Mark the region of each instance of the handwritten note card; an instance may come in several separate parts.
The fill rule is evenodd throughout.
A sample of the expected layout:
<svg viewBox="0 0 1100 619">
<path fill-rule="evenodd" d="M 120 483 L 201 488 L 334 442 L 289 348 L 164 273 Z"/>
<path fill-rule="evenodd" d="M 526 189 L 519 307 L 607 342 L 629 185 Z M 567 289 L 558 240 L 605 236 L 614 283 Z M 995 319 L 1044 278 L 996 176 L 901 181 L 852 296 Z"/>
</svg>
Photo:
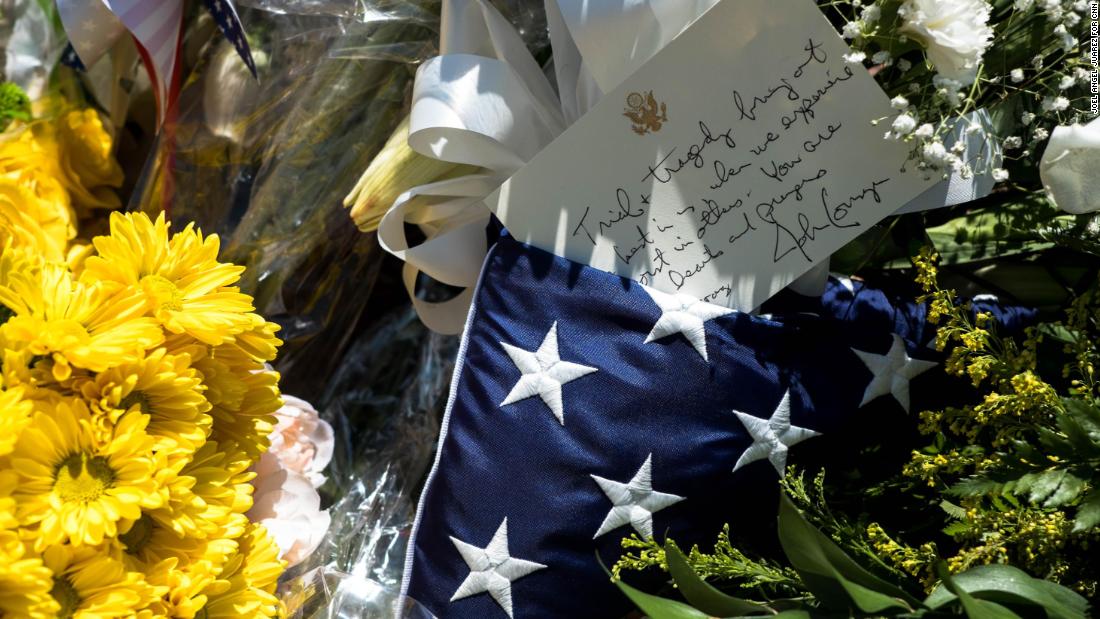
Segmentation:
<svg viewBox="0 0 1100 619">
<path fill-rule="evenodd" d="M 680 292 L 744 311 L 755 308 L 822 259 L 935 183 L 917 172 L 903 172 L 906 146 L 882 139 L 885 128 L 872 126 L 871 120 L 893 116 L 887 98 L 862 67 L 844 62 L 847 48 L 812 0 L 722 0 L 619 86 L 486 200 L 515 237 L 538 247 L 668 292 Z"/>
</svg>

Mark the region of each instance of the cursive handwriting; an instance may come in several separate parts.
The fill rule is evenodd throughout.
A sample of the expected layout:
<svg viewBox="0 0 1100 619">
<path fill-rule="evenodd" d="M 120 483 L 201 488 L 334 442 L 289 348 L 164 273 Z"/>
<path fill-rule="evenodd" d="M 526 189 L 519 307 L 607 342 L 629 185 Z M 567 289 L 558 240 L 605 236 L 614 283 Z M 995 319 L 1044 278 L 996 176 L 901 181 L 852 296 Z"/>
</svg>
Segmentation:
<svg viewBox="0 0 1100 619">
<path fill-rule="evenodd" d="M 705 243 L 703 246 L 704 259 L 687 270 L 682 272 L 671 270 L 668 273 L 669 281 L 679 290 L 688 279 L 701 272 L 707 264 L 724 254 L 724 250 L 718 250 L 715 254 Z"/>
<path fill-rule="evenodd" d="M 732 135 L 732 127 L 719 134 L 714 134 L 704 121 L 699 121 L 698 126 L 703 138 L 701 142 L 691 144 L 687 150 L 687 155 L 676 159 L 675 163 L 664 165 L 676 151 L 675 147 L 654 166 L 649 166 L 649 171 L 642 179 L 643 183 L 651 178 L 662 184 L 670 182 L 675 174 L 681 171 L 690 164 L 696 168 L 701 168 L 706 164 L 702 156 L 705 149 L 711 144 L 722 142 L 728 149 L 735 149 L 737 145 Z"/>
</svg>

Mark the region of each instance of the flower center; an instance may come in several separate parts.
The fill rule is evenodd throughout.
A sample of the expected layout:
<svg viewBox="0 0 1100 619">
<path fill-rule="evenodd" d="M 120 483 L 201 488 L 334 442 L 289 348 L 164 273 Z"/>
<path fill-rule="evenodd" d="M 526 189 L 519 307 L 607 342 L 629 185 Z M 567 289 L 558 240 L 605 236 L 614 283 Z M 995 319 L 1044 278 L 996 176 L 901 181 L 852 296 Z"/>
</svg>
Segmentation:
<svg viewBox="0 0 1100 619">
<path fill-rule="evenodd" d="M 148 515 L 144 514 L 136 521 L 135 521 L 128 532 L 120 535 L 119 538 L 126 547 L 126 552 L 131 555 L 135 555 L 140 552 L 152 537 L 153 529 L 153 524 L 151 519 Z"/>
<path fill-rule="evenodd" d="M 116 475 L 105 457 L 91 457 L 83 453 L 76 453 L 68 457 L 60 463 L 55 472 L 54 490 L 63 501 L 86 503 L 98 500 L 113 484 Z"/>
<path fill-rule="evenodd" d="M 142 412 L 147 413 L 151 413 L 152 409 L 150 401 L 147 395 L 142 391 L 138 390 L 134 390 L 120 401 L 120 407 L 124 410 L 129 410 L 131 406 L 137 404 Z"/>
<path fill-rule="evenodd" d="M 175 311 L 182 311 L 183 294 L 170 280 L 158 275 L 147 275 L 141 279 L 141 284 L 146 295 L 155 301 L 158 310 L 163 309 Z"/>
<path fill-rule="evenodd" d="M 66 578 L 62 578 L 54 577 L 53 585 L 49 593 L 59 605 L 60 609 L 57 615 L 58 619 L 69 619 L 73 616 L 83 600 L 70 581 Z"/>
</svg>

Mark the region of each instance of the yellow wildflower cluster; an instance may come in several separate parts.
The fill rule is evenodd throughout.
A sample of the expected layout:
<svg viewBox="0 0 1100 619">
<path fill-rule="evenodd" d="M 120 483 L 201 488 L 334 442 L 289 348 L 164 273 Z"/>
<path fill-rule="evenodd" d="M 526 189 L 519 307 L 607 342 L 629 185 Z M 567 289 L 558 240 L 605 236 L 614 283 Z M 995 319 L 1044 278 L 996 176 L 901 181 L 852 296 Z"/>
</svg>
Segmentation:
<svg viewBox="0 0 1100 619">
<path fill-rule="evenodd" d="M 878 555 L 905 572 L 920 579 L 926 588 L 931 589 L 940 581 L 935 571 L 935 566 L 938 560 L 938 552 L 935 544 L 930 542 L 923 544 L 918 548 L 900 544 L 888 535 L 878 523 L 871 523 L 866 530 L 869 541 Z"/>
<path fill-rule="evenodd" d="M 146 215 L 111 213 L 108 232 L 85 247 L 73 242 L 78 217 L 118 201 L 98 189 L 117 183 L 117 169 L 94 112 L 71 112 L 56 123 L 34 123 L 0 143 L 0 560 L 0 617 L 274 617 L 281 607 L 273 592 L 283 565 L 268 533 L 245 516 L 252 503 L 251 466 L 265 449 L 281 401 L 277 374 L 264 367 L 276 354 L 278 327 L 254 313 L 251 299 L 235 286 L 244 268 L 218 262 L 219 240 L 189 227 L 171 236 L 163 214 L 153 222 Z"/>
<path fill-rule="evenodd" d="M 1044 337 L 1037 328 L 1027 330 L 1022 343 L 997 337 L 989 328 L 991 318 L 955 301 L 954 292 L 941 290 L 936 282 L 935 253 L 927 249 L 914 258 L 918 281 L 930 306 L 930 319 L 939 323 L 937 346 L 948 351 L 947 373 L 966 378 L 984 391 L 979 401 L 971 405 L 920 413 L 920 432 L 936 437 L 936 450 L 914 451 L 902 474 L 915 485 L 962 492 L 962 508 L 947 531 L 960 546 L 946 561 L 952 573 L 987 563 L 1013 563 L 1038 576 L 1069 584 L 1090 595 L 1096 595 L 1097 583 L 1089 574 L 1073 573 L 1073 556 L 1092 554 L 1087 549 L 1100 532 L 1075 530 L 1071 505 L 1036 502 L 1029 504 L 990 482 L 988 492 L 959 490 L 960 481 L 984 479 L 1026 463 L 1013 453 L 1018 444 L 1035 444 L 1037 430 L 1044 427 L 1052 437 L 1059 432 L 1058 419 L 1067 414 L 1066 405 L 1056 388 L 1037 375 L 1038 350 Z M 1089 400 L 1097 395 L 1092 366 L 1097 357 L 1095 329 L 1100 310 L 1096 293 L 1090 292 L 1077 299 L 1069 310 L 1067 322 L 1043 325 L 1046 333 L 1059 333 L 1070 360 L 1063 373 L 1073 380 L 1070 394 Z M 899 545 L 885 554 L 905 559 L 919 551 Z M 1048 455 L 1051 464 L 1058 465 L 1058 457 Z"/>
</svg>

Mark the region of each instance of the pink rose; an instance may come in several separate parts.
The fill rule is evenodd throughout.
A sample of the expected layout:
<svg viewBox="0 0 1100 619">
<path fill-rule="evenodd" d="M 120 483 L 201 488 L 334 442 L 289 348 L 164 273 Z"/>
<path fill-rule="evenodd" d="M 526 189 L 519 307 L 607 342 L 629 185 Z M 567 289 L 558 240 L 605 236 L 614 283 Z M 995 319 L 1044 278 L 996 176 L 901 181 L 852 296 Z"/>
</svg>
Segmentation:
<svg viewBox="0 0 1100 619">
<path fill-rule="evenodd" d="M 310 403 L 292 396 L 283 395 L 284 406 L 276 412 L 277 424 L 270 437 L 271 446 L 268 453 L 276 456 L 285 468 L 305 476 L 315 488 L 324 483 L 325 478 L 322 472 L 332 458 L 334 443 L 333 428 L 321 418 Z"/>
<path fill-rule="evenodd" d="M 283 467 L 277 458 L 268 453 L 264 455 L 256 469 L 258 476 L 253 482 L 255 489 L 252 507 L 247 514 L 250 520 L 260 523 L 268 530 L 280 551 L 280 557 L 288 562 L 288 567 L 296 565 L 309 556 L 320 544 L 330 524 L 330 517 L 327 510 L 320 510 L 320 497 L 308 478 L 301 474 Z"/>
<path fill-rule="evenodd" d="M 280 549 L 280 557 L 286 560 L 289 567 L 299 563 L 311 554 L 321 542 L 330 524 L 330 517 L 327 510 L 320 510 L 320 498 L 316 490 L 325 480 L 322 471 L 331 460 L 334 442 L 333 431 L 330 425 L 319 417 L 317 411 L 307 402 L 298 398 L 283 395 L 284 406 L 276 412 L 277 423 L 270 436 L 270 448 L 255 465 L 253 506 L 248 513 L 250 520 L 263 524 Z"/>
</svg>

